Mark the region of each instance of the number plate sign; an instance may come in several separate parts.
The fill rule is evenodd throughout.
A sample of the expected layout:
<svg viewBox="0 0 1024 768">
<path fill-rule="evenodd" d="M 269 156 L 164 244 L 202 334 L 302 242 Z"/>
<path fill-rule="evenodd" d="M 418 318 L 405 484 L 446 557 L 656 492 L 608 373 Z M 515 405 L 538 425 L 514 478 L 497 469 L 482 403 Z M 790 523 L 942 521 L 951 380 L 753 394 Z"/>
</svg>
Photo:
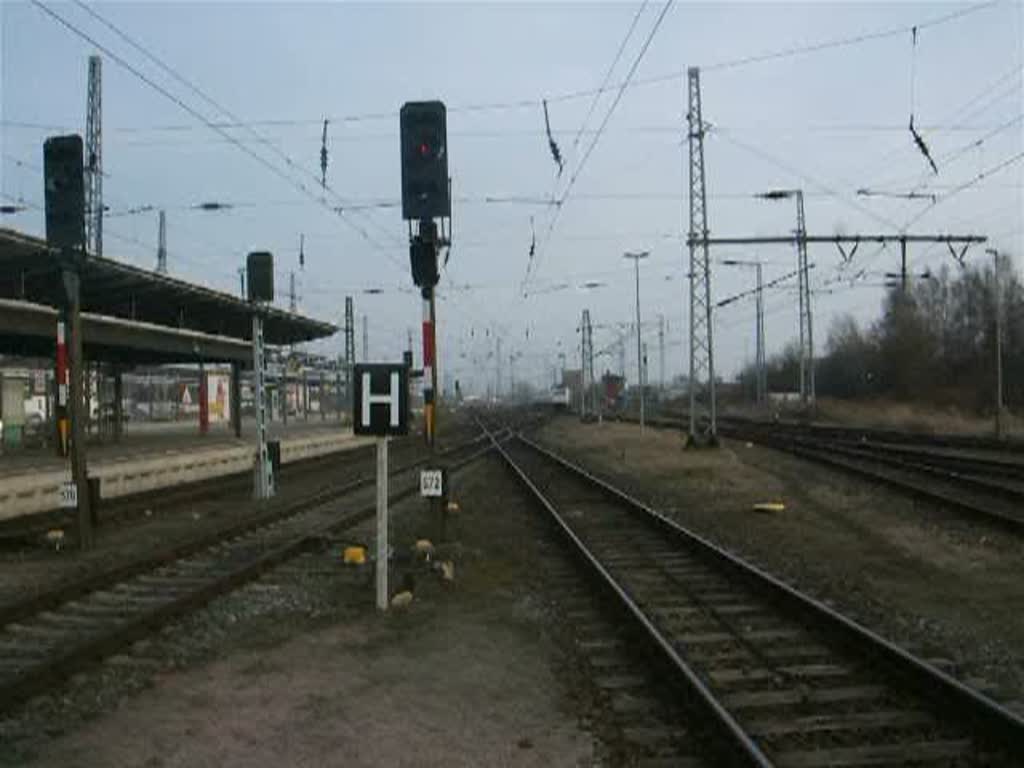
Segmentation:
<svg viewBox="0 0 1024 768">
<path fill-rule="evenodd" d="M 77 508 L 78 504 L 78 491 L 77 486 L 74 481 L 64 481 L 58 490 L 60 508 Z"/>
<path fill-rule="evenodd" d="M 434 497 L 441 498 L 444 494 L 444 471 L 441 469 L 427 469 L 420 472 L 420 494 L 424 497 Z"/>
</svg>

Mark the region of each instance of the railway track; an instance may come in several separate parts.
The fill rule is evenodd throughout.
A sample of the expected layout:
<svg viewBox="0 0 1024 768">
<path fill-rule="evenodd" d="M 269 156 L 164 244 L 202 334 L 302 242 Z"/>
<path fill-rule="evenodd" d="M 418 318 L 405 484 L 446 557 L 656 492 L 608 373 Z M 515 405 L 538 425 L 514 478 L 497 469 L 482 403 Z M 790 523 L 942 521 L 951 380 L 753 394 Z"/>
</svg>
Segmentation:
<svg viewBox="0 0 1024 768">
<path fill-rule="evenodd" d="M 322 540 L 373 515 L 375 508 L 372 475 L 317 493 L 300 501 L 203 538 L 96 575 L 80 583 L 63 586 L 3 608 L 0 630 L 0 712 L 58 683 L 82 667 L 100 659 L 141 638 L 168 621 L 202 606 L 212 599 L 247 582 Z M 458 469 L 491 449 L 491 443 L 481 435 L 441 454 L 451 470 Z M 419 491 L 412 472 L 427 461 L 426 457 L 392 471 L 392 504 Z M 339 511 L 338 501 L 344 499 L 344 508 Z"/>
<path fill-rule="evenodd" d="M 971 456 L 958 457 L 947 453 L 937 454 L 933 451 L 899 448 L 866 441 L 857 443 L 833 442 L 823 438 L 771 433 L 767 430 L 748 431 L 725 427 L 719 431 L 723 436 L 749 440 L 888 485 L 913 496 L 953 508 L 975 519 L 983 520 L 1017 534 L 1024 533 L 1024 469 L 1009 461 Z"/>
<path fill-rule="evenodd" d="M 893 765 L 1018 766 L 1024 758 L 1024 719 L 847 618 L 673 522 L 590 473 L 520 436 L 506 446 L 495 445 L 509 466 L 543 507 L 592 575 L 654 649 L 650 659 L 668 667 L 700 723 L 716 736 L 721 764 L 792 767 Z"/>
<path fill-rule="evenodd" d="M 252 493 L 252 471 L 246 471 L 202 481 L 109 499 L 101 499 L 96 513 L 98 526 L 112 526 L 135 521 L 148 514 L 159 514 L 165 510 L 179 509 L 196 504 L 214 503 L 240 496 L 245 497 Z M 0 547 L 11 550 L 33 544 L 50 529 L 63 528 L 68 536 L 74 536 L 76 525 L 74 514 L 66 510 L 52 510 L 28 515 L 0 522 Z M 300 485 L 316 482 L 325 469 L 337 467 L 341 455 L 346 464 L 364 463 L 372 468 L 374 445 L 369 444 L 340 453 L 331 454 L 284 465 L 280 471 L 281 482 L 286 485 Z M 392 448 L 394 458 L 399 461 L 422 445 L 422 437 L 411 436 L 396 439 Z"/>
<path fill-rule="evenodd" d="M 960 513 L 1019 535 L 1024 534 L 1024 464 L 1011 456 L 987 453 L 976 447 L 963 450 L 914 445 L 907 440 L 893 444 L 865 438 L 851 439 L 857 430 L 842 430 L 843 440 L 831 436 L 837 431 L 822 429 L 801 432 L 790 425 L 776 427 L 760 423 L 725 422 L 719 428 L 719 435 L 729 438 L 751 441 L 887 485 L 897 490 L 956 510 Z M 656 417 L 647 421 L 656 428 L 681 429 L 682 422 L 676 419 Z"/>
</svg>

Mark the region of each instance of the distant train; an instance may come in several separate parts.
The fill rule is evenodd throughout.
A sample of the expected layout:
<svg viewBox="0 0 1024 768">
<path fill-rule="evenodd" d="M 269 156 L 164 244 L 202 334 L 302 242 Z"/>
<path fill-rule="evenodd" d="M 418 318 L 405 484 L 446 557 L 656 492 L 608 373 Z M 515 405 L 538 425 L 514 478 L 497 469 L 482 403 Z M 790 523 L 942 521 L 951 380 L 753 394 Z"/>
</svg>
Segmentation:
<svg viewBox="0 0 1024 768">
<path fill-rule="evenodd" d="M 568 387 L 553 387 L 546 392 L 537 395 L 534 402 L 538 405 L 554 406 L 557 409 L 568 409 L 570 405 L 570 391 Z"/>
</svg>

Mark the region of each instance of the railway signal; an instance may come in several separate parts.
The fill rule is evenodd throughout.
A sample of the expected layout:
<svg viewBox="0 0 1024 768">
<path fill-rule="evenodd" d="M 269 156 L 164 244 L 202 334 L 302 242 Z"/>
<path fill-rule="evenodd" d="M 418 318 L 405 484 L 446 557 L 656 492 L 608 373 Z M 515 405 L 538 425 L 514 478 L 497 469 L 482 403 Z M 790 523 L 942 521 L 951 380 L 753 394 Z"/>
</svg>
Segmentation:
<svg viewBox="0 0 1024 768">
<path fill-rule="evenodd" d="M 46 231 L 47 242 L 51 247 L 65 249 L 82 249 L 85 239 L 83 142 L 79 135 L 53 136 L 44 142 L 44 188 Z"/>
<path fill-rule="evenodd" d="M 274 495 L 275 483 L 273 468 L 267 442 L 267 421 L 265 383 L 266 364 L 263 331 L 262 307 L 273 301 L 274 295 L 273 268 L 273 255 L 268 252 L 250 252 L 247 257 L 247 277 L 248 299 L 253 307 L 253 329 L 252 333 L 254 382 L 254 400 L 257 424 L 257 458 L 254 470 L 254 494 L 257 499 L 267 499 Z"/>
<path fill-rule="evenodd" d="M 438 256 L 440 248 L 450 246 L 451 218 L 451 200 L 447 141 L 446 108 L 442 101 L 405 102 L 400 111 L 402 218 L 409 222 L 410 264 L 414 284 L 421 289 L 423 304 L 423 368 L 424 436 L 433 453 L 436 445 L 437 413 L 436 310 L 434 289 L 439 279 Z M 439 509 L 439 540 L 444 540 L 446 523 L 444 504 Z M 444 222 L 448 218 L 448 232 L 446 236 Z M 435 219 L 441 219 L 440 231 Z"/>
<path fill-rule="evenodd" d="M 451 216 L 451 210 L 448 177 L 448 162 L 445 105 L 439 101 L 407 102 L 400 110 L 402 194 L 403 218 L 407 220 L 420 220 Z"/>
<path fill-rule="evenodd" d="M 59 451 L 69 457 L 70 481 L 61 487 L 61 506 L 77 507 L 79 546 L 85 551 L 93 545 L 93 523 L 88 484 L 88 475 L 84 428 L 84 390 L 80 276 L 79 269 L 85 257 L 85 203 L 83 143 L 79 135 L 53 136 L 44 142 L 44 195 L 47 246 L 61 252 L 64 295 L 56 330 L 57 343 L 56 400 Z"/>
</svg>

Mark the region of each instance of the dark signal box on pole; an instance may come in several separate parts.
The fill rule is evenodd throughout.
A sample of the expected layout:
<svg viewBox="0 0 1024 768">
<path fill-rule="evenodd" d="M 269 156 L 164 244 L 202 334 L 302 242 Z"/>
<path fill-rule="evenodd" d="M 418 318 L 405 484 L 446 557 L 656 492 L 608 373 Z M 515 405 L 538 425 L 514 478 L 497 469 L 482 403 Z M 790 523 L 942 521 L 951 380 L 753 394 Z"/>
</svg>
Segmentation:
<svg viewBox="0 0 1024 768">
<path fill-rule="evenodd" d="M 441 101 L 405 102 L 400 112 L 401 169 L 402 191 L 402 215 L 405 220 L 419 220 L 451 216 L 451 207 L 448 170 L 448 154 L 445 105 Z"/>
<path fill-rule="evenodd" d="M 84 246 L 85 234 L 83 143 L 80 135 L 53 136 L 44 142 L 44 192 L 46 239 L 50 247 L 77 249 Z"/>
<path fill-rule="evenodd" d="M 273 255 L 268 252 L 250 252 L 247 257 L 247 291 L 249 301 L 272 302 L 274 298 L 274 288 Z"/>
</svg>

